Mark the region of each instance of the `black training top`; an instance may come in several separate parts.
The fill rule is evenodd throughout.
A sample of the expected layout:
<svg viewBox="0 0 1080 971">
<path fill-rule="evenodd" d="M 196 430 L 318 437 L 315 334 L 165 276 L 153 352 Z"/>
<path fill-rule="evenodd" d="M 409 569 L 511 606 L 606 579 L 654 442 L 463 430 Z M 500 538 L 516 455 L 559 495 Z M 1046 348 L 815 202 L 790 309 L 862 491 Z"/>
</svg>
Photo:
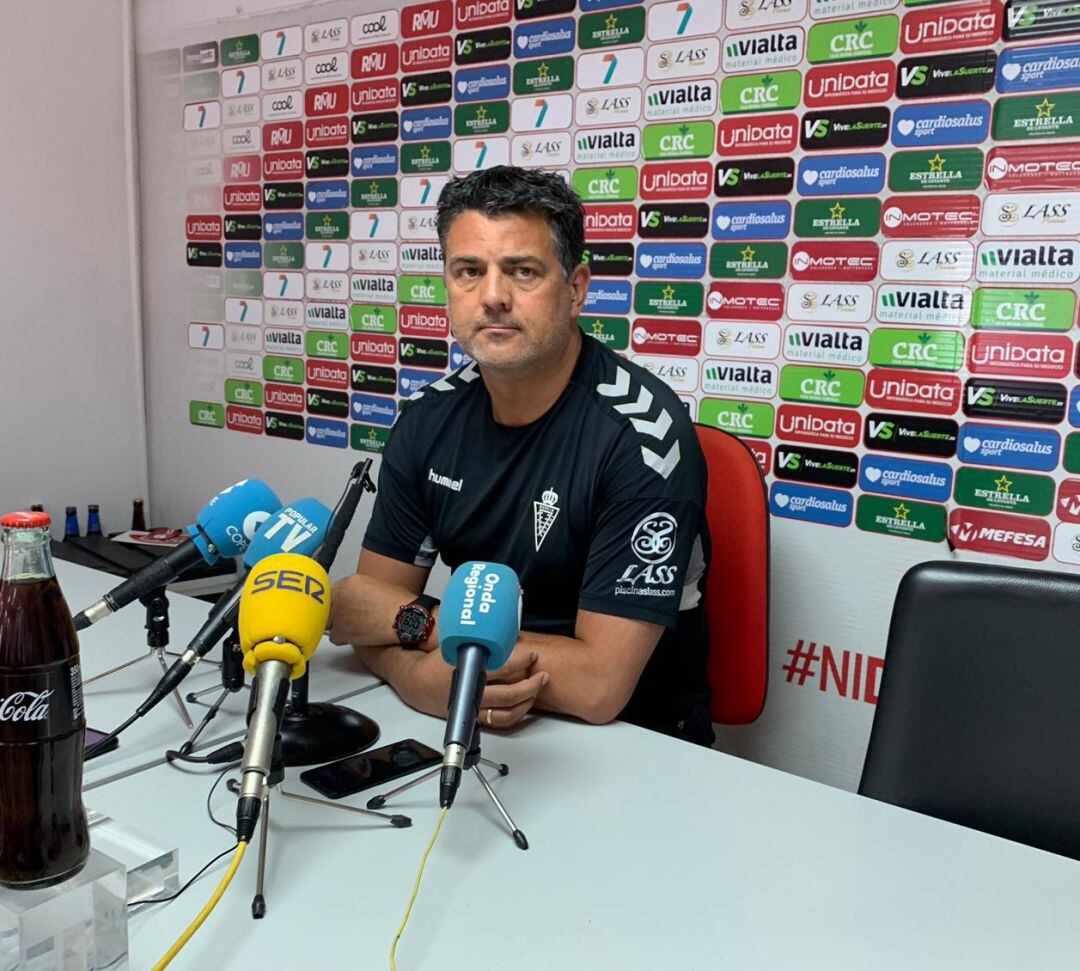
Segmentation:
<svg viewBox="0 0 1080 971">
<path fill-rule="evenodd" d="M 692 423 L 675 393 L 660 379 L 587 337 L 567 387 L 545 415 L 524 427 L 508 427 L 494 421 L 489 396 L 474 362 L 405 400 L 384 452 L 375 507 L 363 544 L 370 551 L 428 568 L 439 554 L 452 570 L 466 560 L 491 560 L 516 570 L 523 589 L 523 630 L 572 637 L 578 609 L 652 622 L 666 628 L 622 717 L 636 724 L 708 745 L 713 739 L 705 671 L 707 636 L 701 598 L 710 545 L 705 519 L 706 467 Z"/>
</svg>

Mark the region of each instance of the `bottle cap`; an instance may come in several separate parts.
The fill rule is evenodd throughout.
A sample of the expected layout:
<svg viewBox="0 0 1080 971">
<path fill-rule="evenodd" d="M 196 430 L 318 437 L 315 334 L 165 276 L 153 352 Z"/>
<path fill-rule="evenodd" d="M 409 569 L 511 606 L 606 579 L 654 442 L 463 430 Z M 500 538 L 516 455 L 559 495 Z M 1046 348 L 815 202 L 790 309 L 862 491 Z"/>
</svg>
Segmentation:
<svg viewBox="0 0 1080 971">
<path fill-rule="evenodd" d="M 50 517 L 45 512 L 29 512 L 21 511 L 7 514 L 0 518 L 0 526 L 9 528 L 24 529 L 48 527 L 51 523 Z"/>
</svg>

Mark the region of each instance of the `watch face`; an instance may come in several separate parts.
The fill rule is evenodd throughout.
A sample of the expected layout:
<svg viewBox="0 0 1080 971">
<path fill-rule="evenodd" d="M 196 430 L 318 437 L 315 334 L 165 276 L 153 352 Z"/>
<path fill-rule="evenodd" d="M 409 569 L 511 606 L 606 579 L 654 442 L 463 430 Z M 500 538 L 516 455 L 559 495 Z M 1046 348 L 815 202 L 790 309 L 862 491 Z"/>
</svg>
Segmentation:
<svg viewBox="0 0 1080 971">
<path fill-rule="evenodd" d="M 398 626 L 399 638 L 404 641 L 417 641 L 424 635 L 428 621 L 427 613 L 421 607 L 411 606 L 402 611 Z"/>
</svg>

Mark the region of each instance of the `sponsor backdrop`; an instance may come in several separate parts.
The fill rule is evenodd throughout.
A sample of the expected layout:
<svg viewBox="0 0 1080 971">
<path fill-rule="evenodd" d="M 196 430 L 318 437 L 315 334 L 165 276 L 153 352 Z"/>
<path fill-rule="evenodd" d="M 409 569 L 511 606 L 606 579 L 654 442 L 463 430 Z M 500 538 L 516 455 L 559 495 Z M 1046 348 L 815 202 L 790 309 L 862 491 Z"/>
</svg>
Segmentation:
<svg viewBox="0 0 1080 971">
<path fill-rule="evenodd" d="M 1074 330 L 1080 251 L 1080 11 L 1068 2 L 865 0 L 432 0 L 414 4 L 327 5 L 204 31 L 143 54 L 143 86 L 153 107 L 154 157 L 184 172 L 170 190 L 168 272 L 184 280 L 182 321 L 172 305 L 167 354 L 187 387 L 172 416 L 198 428 L 208 450 L 257 437 L 263 455 L 316 468 L 336 449 L 351 459 L 383 449 L 401 401 L 468 360 L 450 333 L 433 209 L 447 178 L 502 162 L 561 171 L 586 203 L 587 260 L 594 274 L 581 329 L 670 382 L 696 420 L 743 436 L 766 473 L 774 532 L 774 608 L 770 703 L 757 726 L 722 733 L 722 747 L 840 785 L 855 786 L 881 674 L 888 616 L 898 577 L 919 560 L 963 555 L 1066 570 L 1080 564 L 1080 430 Z"/>
</svg>

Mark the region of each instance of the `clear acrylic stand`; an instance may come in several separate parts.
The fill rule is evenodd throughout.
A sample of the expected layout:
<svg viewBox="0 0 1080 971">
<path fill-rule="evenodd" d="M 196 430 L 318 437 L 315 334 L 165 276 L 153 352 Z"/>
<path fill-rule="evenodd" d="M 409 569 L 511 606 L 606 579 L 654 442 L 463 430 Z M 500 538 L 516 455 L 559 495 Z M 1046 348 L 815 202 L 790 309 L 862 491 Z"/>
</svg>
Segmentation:
<svg viewBox="0 0 1080 971">
<path fill-rule="evenodd" d="M 0 971 L 124 971 L 128 968 L 127 873 L 124 866 L 98 850 L 91 849 L 87 863 L 77 876 L 55 886 L 34 890 L 14 890 L 0 887 Z"/>
</svg>

